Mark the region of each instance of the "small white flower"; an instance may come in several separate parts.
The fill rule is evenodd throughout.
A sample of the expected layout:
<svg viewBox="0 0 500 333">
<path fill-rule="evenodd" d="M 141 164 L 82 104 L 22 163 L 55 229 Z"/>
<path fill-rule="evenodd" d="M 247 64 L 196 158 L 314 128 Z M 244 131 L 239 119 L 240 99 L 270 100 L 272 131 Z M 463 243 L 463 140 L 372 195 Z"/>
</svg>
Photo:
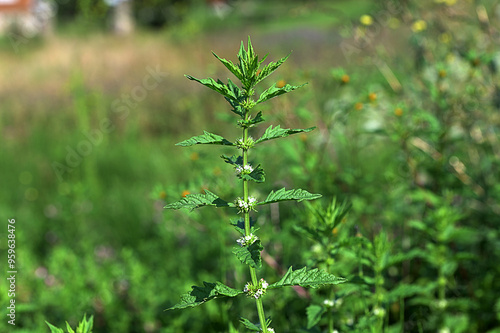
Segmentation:
<svg viewBox="0 0 500 333">
<path fill-rule="evenodd" d="M 254 285 L 249 282 L 245 285 L 244 292 L 247 293 L 247 296 L 252 297 L 256 299 L 258 299 L 266 293 L 266 290 L 269 285 L 265 280 L 261 278 L 258 284 L 254 286 Z"/>
<path fill-rule="evenodd" d="M 378 317 L 384 317 L 385 315 L 385 311 L 384 309 L 379 307 L 375 307 L 373 310 L 373 314 Z"/>
<path fill-rule="evenodd" d="M 441 300 L 437 301 L 437 307 L 440 309 L 445 309 L 447 306 L 447 301 L 445 300 Z"/>
<path fill-rule="evenodd" d="M 254 170 L 253 167 L 249 164 L 248 164 L 244 166 L 243 169 L 245 171 L 248 173 L 254 172 L 252 171 Z"/>
<path fill-rule="evenodd" d="M 239 197 L 235 200 L 235 204 L 236 206 L 239 210 L 239 212 L 247 212 L 255 207 L 257 202 L 256 198 L 252 197 L 249 197 L 247 202 L 241 198 Z"/>
<path fill-rule="evenodd" d="M 323 302 L 323 304 L 327 307 L 333 307 L 335 303 L 335 301 L 334 300 L 326 299 Z"/>
<path fill-rule="evenodd" d="M 258 240 L 258 237 L 252 234 L 245 236 L 243 236 L 237 240 L 236 241 L 241 247 L 253 244 L 254 242 Z"/>
<path fill-rule="evenodd" d="M 275 333 L 275 330 L 272 328 L 267 328 L 267 332 L 274 333 Z"/>
<path fill-rule="evenodd" d="M 254 168 L 249 164 L 247 164 L 243 166 L 239 165 L 238 164 L 235 168 L 235 170 L 238 175 L 245 174 L 249 174 L 253 172 L 254 170 Z"/>
</svg>

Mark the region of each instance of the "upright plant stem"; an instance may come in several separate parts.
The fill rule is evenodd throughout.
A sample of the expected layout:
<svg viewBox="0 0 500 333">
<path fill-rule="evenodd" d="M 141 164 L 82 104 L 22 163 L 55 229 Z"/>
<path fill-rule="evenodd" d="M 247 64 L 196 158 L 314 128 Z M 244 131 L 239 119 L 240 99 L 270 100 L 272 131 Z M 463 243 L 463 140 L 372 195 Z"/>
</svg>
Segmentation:
<svg viewBox="0 0 500 333">
<path fill-rule="evenodd" d="M 257 310 L 261 327 L 263 332 L 267 332 L 267 329 L 265 316 L 262 301 L 260 297 L 256 299 Z M 250 222 L 250 214 L 248 211 L 244 213 L 245 236 L 250 235 L 250 229 L 251 231 Z M 247 203 L 249 203 L 249 197 L 248 180 L 243 179 L 243 200 Z M 258 284 L 258 280 L 255 268 L 249 266 L 252 283 L 256 287 Z M 244 166 L 248 164 L 248 149 L 242 149 L 243 165 Z M 247 142 L 248 136 L 248 128 L 244 126 L 243 131 L 243 142 Z M 249 114 L 246 112 L 245 118 L 248 119 Z"/>
</svg>

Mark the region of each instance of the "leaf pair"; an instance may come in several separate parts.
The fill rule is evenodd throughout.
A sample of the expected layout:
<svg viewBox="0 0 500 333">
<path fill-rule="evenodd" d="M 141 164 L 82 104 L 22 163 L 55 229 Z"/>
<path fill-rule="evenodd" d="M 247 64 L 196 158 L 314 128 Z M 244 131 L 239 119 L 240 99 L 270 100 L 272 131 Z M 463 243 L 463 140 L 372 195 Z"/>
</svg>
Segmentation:
<svg viewBox="0 0 500 333">
<path fill-rule="evenodd" d="M 287 272 L 280 280 L 273 284 L 269 285 L 268 289 L 275 289 L 287 286 L 298 286 L 316 288 L 326 285 L 334 285 L 346 282 L 346 279 L 338 277 L 316 268 L 308 270 L 306 266 L 295 271 L 290 267 Z M 245 292 L 227 286 L 219 282 L 212 283 L 203 282 L 203 287 L 192 286 L 192 291 L 180 296 L 182 301 L 166 310 L 181 309 L 189 307 L 195 307 L 215 298 L 230 297 L 237 296 Z"/>
<path fill-rule="evenodd" d="M 204 134 L 192 137 L 191 138 L 178 143 L 176 145 L 185 147 L 192 146 L 198 144 L 231 145 L 229 146 L 234 146 L 234 143 L 218 135 L 204 131 Z M 275 127 L 269 126 L 261 137 L 255 141 L 255 144 L 274 139 L 287 137 L 288 136 L 299 133 L 306 133 L 311 131 L 315 129 L 315 127 L 311 127 L 306 129 L 285 129 L 280 127 L 280 125 Z"/>
<path fill-rule="evenodd" d="M 226 207 L 235 207 L 234 203 L 225 201 L 212 192 L 205 190 L 205 194 L 189 194 L 179 201 L 167 205 L 163 208 L 170 209 L 178 209 L 185 208 L 191 210 L 205 206 Z M 304 200 L 313 200 L 321 197 L 321 194 L 313 194 L 301 189 L 297 189 L 287 190 L 283 188 L 279 190 L 271 192 L 264 201 L 258 203 L 255 205 L 261 205 L 284 201 L 294 200 L 300 202 Z"/>
</svg>

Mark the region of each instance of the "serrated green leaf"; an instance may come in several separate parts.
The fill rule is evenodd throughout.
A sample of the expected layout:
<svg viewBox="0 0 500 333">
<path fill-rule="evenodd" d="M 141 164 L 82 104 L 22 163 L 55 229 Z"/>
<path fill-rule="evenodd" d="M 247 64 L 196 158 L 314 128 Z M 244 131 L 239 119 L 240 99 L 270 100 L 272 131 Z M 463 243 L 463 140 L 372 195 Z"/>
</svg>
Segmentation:
<svg viewBox="0 0 500 333">
<path fill-rule="evenodd" d="M 264 172 L 259 163 L 250 174 L 242 174 L 240 178 L 244 180 L 253 181 L 258 182 L 256 183 L 261 183 L 265 181 L 265 172 Z"/>
<path fill-rule="evenodd" d="M 51 331 L 51 333 L 64 333 L 63 329 L 61 329 L 57 327 L 53 326 L 53 325 L 46 321 L 45 322 L 48 326 Z"/>
<path fill-rule="evenodd" d="M 241 323 L 248 329 L 252 331 L 256 331 L 259 332 L 261 331 L 260 326 L 258 326 L 252 323 L 252 322 L 245 318 L 241 317 L 240 320 Z"/>
<path fill-rule="evenodd" d="M 257 104 L 262 103 L 270 99 L 295 90 L 305 85 L 306 84 L 303 84 L 299 86 L 293 86 L 289 84 L 287 84 L 283 87 L 280 88 L 276 87 L 276 84 L 273 84 L 272 86 L 260 94 L 259 98 L 256 103 Z"/>
<path fill-rule="evenodd" d="M 263 116 L 262 118 L 262 113 L 260 110 L 253 118 L 246 120 L 242 119 L 238 122 L 241 127 L 246 128 L 252 127 L 258 123 L 263 122 L 264 120 Z"/>
<path fill-rule="evenodd" d="M 235 247 L 232 251 L 241 262 L 254 268 L 262 268 L 261 251 L 264 250 L 260 240 L 256 240 L 255 242 L 247 246 L 239 247 Z"/>
<path fill-rule="evenodd" d="M 92 332 L 93 324 L 93 316 L 89 316 L 91 317 L 87 320 L 86 318 L 86 314 L 85 314 L 82 320 L 79 324 L 76 330 L 76 333 L 90 333 Z"/>
<path fill-rule="evenodd" d="M 230 156 L 222 155 L 220 156 L 226 163 L 230 164 L 234 166 L 238 165 L 242 166 L 243 164 L 243 157 L 240 155 L 236 155 Z"/>
<path fill-rule="evenodd" d="M 75 332 L 70 326 L 68 322 L 66 322 L 67 333 L 75 333 Z"/>
<path fill-rule="evenodd" d="M 255 125 L 256 124 L 264 121 L 264 119 L 262 115 L 262 111 L 259 111 L 254 118 L 251 119 L 250 122 L 251 125 Z"/>
<path fill-rule="evenodd" d="M 178 209 L 185 208 L 191 210 L 205 206 L 226 207 L 233 207 L 234 205 L 223 200 L 213 193 L 205 189 L 205 194 L 189 194 L 181 200 L 177 202 L 169 204 L 164 207 L 166 209 Z"/>
<path fill-rule="evenodd" d="M 227 87 L 230 92 L 231 92 L 231 96 L 234 96 L 234 98 L 225 96 L 226 101 L 233 107 L 232 112 L 233 112 L 243 117 L 244 115 L 244 111 L 241 105 L 241 102 L 246 98 L 244 94 L 239 87 L 235 84 L 229 79 L 228 82 Z"/>
<path fill-rule="evenodd" d="M 215 80 L 211 78 L 203 79 L 199 79 L 194 77 L 190 75 L 184 75 L 190 80 L 192 80 L 197 82 L 209 88 L 230 99 L 236 100 L 238 99 L 234 92 L 230 87 L 219 80 L 215 81 Z"/>
<path fill-rule="evenodd" d="M 306 191 L 301 189 L 297 189 L 287 190 L 283 188 L 275 192 L 276 191 L 272 191 L 263 202 L 260 202 L 256 205 L 260 205 L 289 200 L 294 200 L 299 202 L 305 200 L 313 200 L 321 197 L 321 194 L 312 194 Z"/>
<path fill-rule="evenodd" d="M 311 305 L 306 309 L 307 319 L 307 329 L 311 329 L 313 327 L 320 321 L 322 316 L 326 311 L 327 310 L 323 307 L 318 305 Z"/>
<path fill-rule="evenodd" d="M 246 328 L 250 330 L 255 331 L 261 332 L 262 331 L 260 323 L 256 324 L 254 324 L 249 320 L 245 318 L 241 317 L 240 316 L 240 321 Z M 266 325 L 268 328 L 272 321 L 271 320 L 269 316 L 266 320 Z"/>
<path fill-rule="evenodd" d="M 241 81 L 242 79 L 242 74 L 238 67 L 232 63 L 232 61 L 221 58 L 216 54 L 213 51 L 212 53 L 218 60 L 222 62 L 227 69 Z"/>
<path fill-rule="evenodd" d="M 218 135 L 204 131 L 204 135 L 195 136 L 191 138 L 178 143 L 176 145 L 185 147 L 190 146 L 192 146 L 198 144 L 205 144 L 228 145 L 234 145 L 233 143 Z"/>
<path fill-rule="evenodd" d="M 266 78 L 270 75 L 287 60 L 291 53 L 287 55 L 287 56 L 280 59 L 276 62 L 271 62 L 264 67 L 261 71 L 258 76 L 258 79 L 256 83 L 260 82 Z M 263 62 L 265 58 L 261 60 L 261 64 Z"/>
<path fill-rule="evenodd" d="M 194 307 L 202 304 L 208 301 L 216 298 L 227 297 L 234 297 L 239 295 L 243 293 L 243 291 L 234 289 L 225 285 L 220 282 L 212 283 L 203 282 L 204 286 L 203 287 L 195 286 L 192 287 L 192 291 L 182 295 L 179 303 L 166 310 L 181 309 L 189 307 Z"/>
<path fill-rule="evenodd" d="M 275 127 L 271 126 L 267 128 L 263 135 L 258 139 L 254 142 L 257 144 L 268 140 L 279 138 L 283 138 L 293 134 L 310 132 L 311 131 L 315 129 L 317 127 L 312 127 L 305 129 L 287 129 L 281 128 L 279 124 Z"/>
<path fill-rule="evenodd" d="M 295 271 L 290 267 L 287 272 L 282 278 L 282 279 L 275 283 L 270 285 L 268 288 L 271 289 L 277 288 L 285 286 L 294 286 L 296 285 L 304 287 L 317 288 L 324 285 L 334 285 L 346 282 L 347 281 L 345 278 L 337 277 L 327 272 L 320 270 L 316 268 L 309 270 L 305 267 Z"/>
</svg>

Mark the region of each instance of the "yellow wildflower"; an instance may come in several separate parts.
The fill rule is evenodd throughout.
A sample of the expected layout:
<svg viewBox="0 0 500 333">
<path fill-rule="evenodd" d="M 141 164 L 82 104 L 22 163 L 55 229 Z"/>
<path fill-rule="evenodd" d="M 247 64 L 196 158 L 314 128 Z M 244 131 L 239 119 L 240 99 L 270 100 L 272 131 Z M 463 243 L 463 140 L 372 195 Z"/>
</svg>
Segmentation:
<svg viewBox="0 0 500 333">
<path fill-rule="evenodd" d="M 362 25 L 369 26 L 373 24 L 373 18 L 369 15 L 362 15 L 360 18 L 360 22 Z"/>
</svg>

